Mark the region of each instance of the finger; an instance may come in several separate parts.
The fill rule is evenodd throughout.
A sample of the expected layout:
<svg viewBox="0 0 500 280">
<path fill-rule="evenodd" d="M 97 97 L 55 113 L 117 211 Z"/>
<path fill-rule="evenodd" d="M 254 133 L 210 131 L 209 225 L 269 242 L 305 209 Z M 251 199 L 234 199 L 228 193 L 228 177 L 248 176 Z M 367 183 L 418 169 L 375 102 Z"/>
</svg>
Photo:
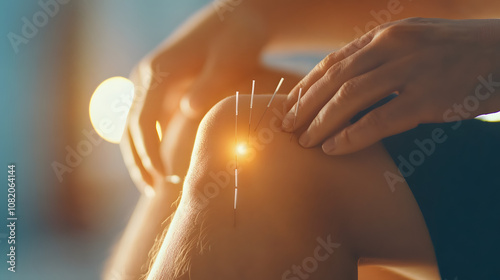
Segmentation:
<svg viewBox="0 0 500 280">
<path fill-rule="evenodd" d="M 317 145 L 334 132 L 336 132 L 359 112 L 374 104 L 378 101 L 394 92 L 399 91 L 407 80 L 408 72 L 407 67 L 400 67 L 405 62 L 399 62 L 386 64 L 374 70 L 356 77 L 344 83 L 337 92 L 318 113 L 309 126 L 299 139 L 300 144 L 305 147 L 311 147 Z"/>
<path fill-rule="evenodd" d="M 293 112 L 289 111 L 285 117 L 283 123 L 283 129 L 290 132 L 305 125 L 310 123 L 323 107 L 341 87 L 347 81 L 355 77 L 363 74 L 374 69 L 379 66 L 388 59 L 390 53 L 378 44 L 368 44 L 361 50 L 347 58 L 335 64 L 327 70 L 325 74 L 309 88 L 301 99 L 301 108 L 294 129 L 289 125 L 292 121 L 294 117 Z"/>
<path fill-rule="evenodd" d="M 160 142 L 156 128 L 156 119 L 155 121 L 153 110 L 145 112 L 142 112 L 137 121 L 130 125 L 130 130 L 134 146 L 143 166 L 153 177 L 163 175 L 163 164 L 161 161 L 159 153 Z"/>
<path fill-rule="evenodd" d="M 146 70 L 139 71 L 138 84 L 136 87 L 136 96 L 139 98 L 134 100 L 134 104 L 129 117 L 129 127 L 132 141 L 131 142 L 144 168 L 152 177 L 159 176 L 163 176 L 164 173 L 163 164 L 161 160 L 159 150 L 160 142 L 156 128 L 156 121 L 162 111 L 162 105 L 165 94 L 165 87 L 163 86 L 166 79 L 158 80 L 158 73 Z"/>
<path fill-rule="evenodd" d="M 330 69 L 333 65 L 354 54 L 371 42 L 374 36 L 374 32 L 369 32 L 354 40 L 339 50 L 331 53 L 328 55 L 309 72 L 294 88 L 288 95 L 285 103 L 288 111 L 296 103 L 298 95 L 300 88 L 302 88 L 302 93 L 304 93 L 317 81 L 324 76 L 328 69 Z"/>
<path fill-rule="evenodd" d="M 357 122 L 345 128 L 341 131 L 324 142 L 322 148 L 325 153 L 331 155 L 338 155 L 350 153 L 363 149 L 386 137 L 400 133 L 414 128 L 420 123 L 421 107 L 414 104 L 418 103 L 414 99 L 409 97 L 410 93 L 406 92 L 397 97 L 386 104 L 372 111 L 363 117 Z"/>
<path fill-rule="evenodd" d="M 142 192 L 147 185 L 152 186 L 153 184 L 152 178 L 149 173 L 145 170 L 139 157 L 134 147 L 131 136 L 129 130 L 126 130 L 122 138 L 120 143 L 120 147 L 125 164 L 129 172 L 131 178 L 134 183 L 138 189 Z"/>
</svg>

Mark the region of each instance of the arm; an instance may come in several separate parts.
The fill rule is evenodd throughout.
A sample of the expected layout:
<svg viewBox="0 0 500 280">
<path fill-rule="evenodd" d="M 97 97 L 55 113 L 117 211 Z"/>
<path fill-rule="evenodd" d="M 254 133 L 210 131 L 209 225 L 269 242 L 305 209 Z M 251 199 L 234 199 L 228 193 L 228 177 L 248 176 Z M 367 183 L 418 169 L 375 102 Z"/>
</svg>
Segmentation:
<svg viewBox="0 0 500 280">
<path fill-rule="evenodd" d="M 478 1 L 456 0 L 437 1 L 429 0 L 410 1 L 402 0 L 370 0 L 350 1 L 328 0 L 298 0 L 294 1 L 280 0 L 269 1 L 261 0 L 252 1 L 244 1 L 241 5 L 242 14 L 247 12 L 243 10 L 253 11 L 261 18 L 269 33 L 270 42 L 267 48 L 276 49 L 330 48 L 337 47 L 343 42 L 349 42 L 367 32 L 378 24 L 411 17 L 428 17 L 464 19 L 471 18 L 500 18 L 500 2 L 493 0 L 482 0 Z M 238 17 L 239 5 L 234 9 L 234 17 Z"/>
</svg>

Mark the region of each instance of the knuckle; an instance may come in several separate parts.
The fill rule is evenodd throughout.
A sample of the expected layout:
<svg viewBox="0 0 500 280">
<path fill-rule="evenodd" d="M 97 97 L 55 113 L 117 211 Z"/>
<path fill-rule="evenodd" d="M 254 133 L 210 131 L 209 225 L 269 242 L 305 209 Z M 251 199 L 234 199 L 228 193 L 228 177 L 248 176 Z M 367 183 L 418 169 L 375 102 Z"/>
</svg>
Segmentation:
<svg viewBox="0 0 500 280">
<path fill-rule="evenodd" d="M 359 83 L 357 81 L 353 80 L 350 80 L 346 82 L 341 86 L 336 95 L 337 95 L 336 99 L 341 102 L 344 102 L 349 100 L 350 96 L 352 96 L 354 92 L 355 92 L 357 88 Z"/>
<path fill-rule="evenodd" d="M 381 36 L 385 39 L 395 39 L 400 38 L 402 34 L 406 31 L 402 24 L 395 24 L 385 28 L 380 32 L 380 36 Z"/>
<path fill-rule="evenodd" d="M 425 39 L 430 36 L 432 27 L 426 23 L 426 19 L 416 17 L 414 18 L 409 18 L 383 28 L 377 35 L 380 39 L 384 40 L 388 40 L 393 43 L 398 42 L 405 42 L 412 43 L 421 41 Z"/>
<path fill-rule="evenodd" d="M 331 66 L 326 72 L 324 76 L 327 80 L 327 81 L 331 81 L 340 76 L 344 67 L 342 62 L 338 62 Z"/>
<path fill-rule="evenodd" d="M 299 89 L 301 88 L 305 89 L 308 83 L 308 79 L 307 78 L 309 77 L 306 77 L 300 81 L 295 87 L 293 91 L 294 94 L 297 95 L 298 95 Z"/>
<path fill-rule="evenodd" d="M 336 57 L 337 57 L 336 52 L 333 52 L 329 54 L 320 62 L 319 66 L 321 69 L 325 69 L 330 68 L 334 63 L 335 65 Z"/>
</svg>

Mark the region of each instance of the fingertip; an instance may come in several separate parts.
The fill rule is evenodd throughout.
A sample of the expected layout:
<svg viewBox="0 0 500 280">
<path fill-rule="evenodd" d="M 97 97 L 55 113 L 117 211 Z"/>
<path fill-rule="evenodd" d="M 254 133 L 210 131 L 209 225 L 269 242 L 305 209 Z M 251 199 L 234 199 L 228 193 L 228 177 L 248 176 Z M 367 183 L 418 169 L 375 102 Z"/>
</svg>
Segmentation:
<svg viewBox="0 0 500 280">
<path fill-rule="evenodd" d="M 299 138 L 299 143 L 302 147 L 306 148 L 310 148 L 311 146 L 311 139 L 309 134 L 306 130 Z"/>
<path fill-rule="evenodd" d="M 328 155 L 334 155 L 336 146 L 336 138 L 334 137 L 332 137 L 328 139 L 323 143 L 322 148 L 323 152 Z"/>
</svg>

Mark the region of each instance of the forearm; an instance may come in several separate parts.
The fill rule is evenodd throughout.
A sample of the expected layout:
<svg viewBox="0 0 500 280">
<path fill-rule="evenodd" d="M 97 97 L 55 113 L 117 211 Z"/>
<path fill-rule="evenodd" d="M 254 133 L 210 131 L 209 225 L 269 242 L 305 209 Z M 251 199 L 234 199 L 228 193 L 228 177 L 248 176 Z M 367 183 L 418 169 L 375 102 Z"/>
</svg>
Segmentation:
<svg viewBox="0 0 500 280">
<path fill-rule="evenodd" d="M 412 17 L 426 17 L 462 19 L 469 18 L 491 18 L 500 17 L 500 2 L 493 0 L 481 0 L 477 1 L 457 0 L 436 1 L 428 0 L 411 1 L 407 0 L 361 0 L 357 1 L 323 0 L 298 0 L 294 1 L 284 0 L 267 1 L 263 0 L 248 0 L 240 6 L 244 9 L 251 9 L 260 15 L 269 33 L 269 47 L 273 49 L 308 48 L 330 48 L 350 41 L 368 31 L 376 25 L 386 22 Z"/>
<path fill-rule="evenodd" d="M 476 1 L 460 0 L 446 0 L 442 1 L 424 0 L 413 1 L 409 0 L 360 0 L 356 1 L 324 0 L 215 0 L 191 17 L 162 45 L 152 55 L 164 52 L 166 45 L 180 48 L 200 57 L 205 54 L 197 43 L 206 39 L 222 36 L 226 33 L 230 37 L 235 37 L 234 33 L 243 34 L 247 41 L 243 44 L 258 52 L 264 47 L 268 50 L 321 49 L 337 47 L 353 40 L 381 23 L 412 17 L 427 17 L 456 19 L 477 18 L 500 18 L 500 1 L 494 0 L 480 0 Z M 235 44 L 228 39 L 228 44 Z M 170 57 L 165 54 L 161 56 Z"/>
</svg>

